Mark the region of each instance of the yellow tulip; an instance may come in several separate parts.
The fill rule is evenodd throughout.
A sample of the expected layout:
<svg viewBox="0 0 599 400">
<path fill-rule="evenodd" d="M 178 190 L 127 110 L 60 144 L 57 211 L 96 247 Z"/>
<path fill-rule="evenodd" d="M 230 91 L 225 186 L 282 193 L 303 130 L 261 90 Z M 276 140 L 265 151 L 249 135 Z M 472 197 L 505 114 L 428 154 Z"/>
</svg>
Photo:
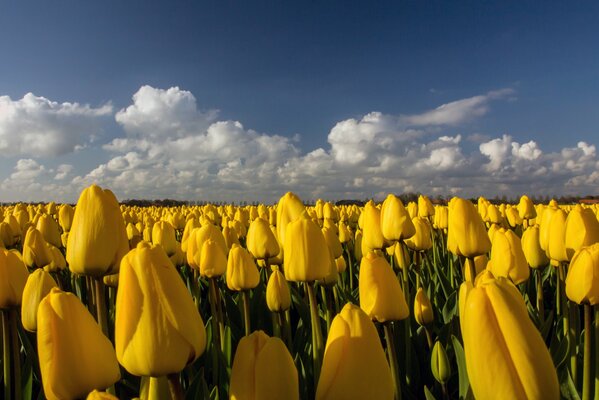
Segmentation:
<svg viewBox="0 0 599 400">
<path fill-rule="evenodd" d="M 435 209 L 434 222 L 433 224 L 435 229 L 447 229 L 448 227 L 448 218 L 449 210 L 447 206 L 436 206 Z"/>
<path fill-rule="evenodd" d="M 305 208 L 299 197 L 293 193 L 289 192 L 282 196 L 277 205 L 276 210 L 276 220 L 277 238 L 280 245 L 285 243 L 285 241 L 287 226 L 290 222 L 294 221 L 304 212 Z"/>
<path fill-rule="evenodd" d="M 415 234 L 409 238 L 405 240 L 406 245 L 411 249 L 417 251 L 424 251 L 432 248 L 432 235 L 431 231 L 430 222 L 425 218 L 421 217 L 417 217 L 412 220 L 412 222 L 415 228 Z"/>
<path fill-rule="evenodd" d="M 38 308 L 41 301 L 51 290 L 53 288 L 58 287 L 55 281 L 50 274 L 42 269 L 37 269 L 29 275 L 22 293 L 22 297 L 21 318 L 23 326 L 27 331 L 34 332 L 37 330 L 37 320 Z"/>
<path fill-rule="evenodd" d="M 487 209 L 486 217 L 485 221 L 490 223 L 493 224 L 502 224 L 503 220 L 503 218 L 499 210 L 495 205 L 491 204 L 490 203 Z"/>
<path fill-rule="evenodd" d="M 435 215 L 435 209 L 432 203 L 428 197 L 421 194 L 418 198 L 418 217 L 428 218 L 431 217 Z"/>
<path fill-rule="evenodd" d="M 342 244 L 347 243 L 352 239 L 352 234 L 348 227 L 346 223 L 340 220 L 338 228 L 339 232 L 339 240 Z"/>
<path fill-rule="evenodd" d="M 450 378 L 451 374 L 451 366 L 445 350 L 442 344 L 437 340 L 435 343 L 431 352 L 431 370 L 435 379 L 440 383 L 444 384 L 448 382 Z"/>
<path fill-rule="evenodd" d="M 479 278 L 475 287 L 467 291 L 461 322 L 468 375 L 475 398 L 486 399 L 558 399 L 560 394 L 556 371 L 548 350 L 539 332 L 530 319 L 524 300 L 516 287 L 505 278 Z"/>
<path fill-rule="evenodd" d="M 5 309 L 21 306 L 23 292 L 29 275 L 27 268 L 21 259 L 17 251 L 0 248 L 0 308 Z"/>
<path fill-rule="evenodd" d="M 406 319 L 409 315 L 409 310 L 403 292 L 392 268 L 383 256 L 376 255 L 373 251 L 362 258 L 359 273 L 359 286 L 360 306 L 369 317 L 380 322 Z"/>
<path fill-rule="evenodd" d="M 418 216 L 418 205 L 417 203 L 412 201 L 407 204 L 406 209 L 409 215 L 409 220 Z"/>
<path fill-rule="evenodd" d="M 153 225 L 152 230 L 152 243 L 161 245 L 169 257 L 175 253 L 177 249 L 177 245 L 175 228 L 167 221 L 159 221 Z"/>
<path fill-rule="evenodd" d="M 58 223 L 50 216 L 45 214 L 39 217 L 36 228 L 44 237 L 45 241 L 58 248 L 62 246 L 60 229 Z"/>
<path fill-rule="evenodd" d="M 536 218 L 537 214 L 533 203 L 527 195 L 523 195 L 520 199 L 518 206 L 518 211 L 520 218 L 525 219 L 531 219 Z"/>
<path fill-rule="evenodd" d="M 394 385 L 392 375 L 375 326 L 366 313 L 360 308 L 348 302 L 333 320 L 326 343 L 324 357 L 316 394 L 316 400 L 337 399 L 392 399 L 394 395 Z"/>
<path fill-rule="evenodd" d="M 40 302 L 37 314 L 37 335 L 38 353 L 44 393 L 48 400 L 82 398 L 94 389 L 107 388 L 120 379 L 120 371 L 113 346 L 86 308 L 75 295 L 55 288 Z"/>
<path fill-rule="evenodd" d="M 541 248 L 547 253 L 548 249 L 549 243 L 550 230 L 551 220 L 557 209 L 552 207 L 546 207 L 543 212 L 539 219 L 540 236 L 539 240 Z"/>
<path fill-rule="evenodd" d="M 416 321 L 419 325 L 424 326 L 430 324 L 434 321 L 434 315 L 432 305 L 426 293 L 423 288 L 418 288 L 414 301 L 414 317 Z"/>
<path fill-rule="evenodd" d="M 187 249 L 186 256 L 188 264 L 192 267 L 199 270 L 201 266 L 199 262 L 202 257 L 202 251 L 204 243 L 208 240 L 211 240 L 219 246 L 224 255 L 225 259 L 228 253 L 228 248 L 221 231 L 213 224 L 208 224 L 198 228 L 194 229 L 191 233 L 187 243 Z"/>
<path fill-rule="evenodd" d="M 332 257 L 336 259 L 342 256 L 343 250 L 340 242 L 338 237 L 333 229 L 326 227 L 322 229 L 323 235 Z"/>
<path fill-rule="evenodd" d="M 566 220 L 565 233 L 565 242 L 566 252 L 569 260 L 571 260 L 575 252 L 582 248 L 593 244 L 599 242 L 599 222 L 591 209 L 583 208 L 579 205 L 576 205 L 569 213 Z"/>
<path fill-rule="evenodd" d="M 179 372 L 196 359 L 204 352 L 206 345 L 206 334 L 203 321 L 193 300 L 181 278 L 161 246 L 141 242 L 138 246 L 126 255 L 123 259 L 119 276 L 119 288 L 117 292 L 115 320 L 115 342 L 117 358 L 126 370 L 137 376 L 161 376 Z"/>
<path fill-rule="evenodd" d="M 381 227 L 381 213 L 371 200 L 365 206 L 362 214 L 363 222 L 363 234 L 361 244 L 362 249 L 362 254 L 366 254 L 371 251 L 384 248 L 385 242 Z"/>
<path fill-rule="evenodd" d="M 515 228 L 520 225 L 522 225 L 523 221 L 521 217 L 519 215 L 517 208 L 513 207 L 510 207 L 506 209 L 506 218 L 510 227 Z"/>
<path fill-rule="evenodd" d="M 513 231 L 501 228 L 495 233 L 492 244 L 491 255 L 487 268 L 492 272 L 495 277 L 505 277 L 511 279 L 514 284 L 519 284 L 528 280 L 530 274 L 530 270 L 523 251 L 520 239 L 515 235 Z"/>
<path fill-rule="evenodd" d="M 455 198 L 450 202 L 448 228 L 448 237 L 447 246 L 449 251 L 455 254 L 471 258 L 486 253 L 490 250 L 491 244 L 481 217 L 476 210 L 474 206 L 470 201 L 458 198 Z"/>
<path fill-rule="evenodd" d="M 110 190 L 103 190 L 95 184 L 83 190 L 77 204 L 68 240 L 66 257 L 70 270 L 77 274 L 98 277 L 118 272 L 121 259 L 130 250 L 123 218 L 116 198 Z"/>
<path fill-rule="evenodd" d="M 100 392 L 96 390 L 91 391 L 86 398 L 86 400 L 118 400 L 118 398 L 108 393 L 104 392 Z"/>
<path fill-rule="evenodd" d="M 599 243 L 583 248 L 576 252 L 571 261 L 568 271 L 565 284 L 566 288 L 566 295 L 570 300 L 579 304 L 587 304 L 594 305 L 599 304 Z"/>
<path fill-rule="evenodd" d="M 260 276 L 257 267 L 251 254 L 244 248 L 235 243 L 229 253 L 226 272 L 226 282 L 229 289 L 235 291 L 240 291 L 252 289 L 256 287 L 260 280 Z"/>
<path fill-rule="evenodd" d="M 489 260 L 486 254 L 482 254 L 484 255 L 477 256 L 472 259 L 469 258 L 465 260 L 464 266 L 464 270 L 465 278 L 468 282 L 472 280 L 470 264 L 474 262 L 474 268 L 476 276 L 475 275 L 474 279 L 482 272 L 487 268 L 488 262 Z"/>
<path fill-rule="evenodd" d="M 284 272 L 288 281 L 296 281 L 308 282 L 322 279 L 327 276 L 331 268 L 331 258 L 329 250 L 322 232 L 316 223 L 315 223 L 304 214 L 287 225 L 284 245 L 285 265 Z"/>
<path fill-rule="evenodd" d="M 565 244 L 566 224 L 567 215 L 565 211 L 561 209 L 557 209 L 551 217 L 548 235 L 548 245 L 546 249 L 546 253 L 549 258 L 550 259 L 555 262 L 568 262 L 568 257 Z"/>
<path fill-rule="evenodd" d="M 346 270 L 347 266 L 345 259 L 343 256 L 341 256 L 335 259 L 335 261 L 336 271 L 337 269 L 338 274 L 340 274 L 344 272 Z"/>
<path fill-rule="evenodd" d="M 363 234 L 362 230 L 358 229 L 355 234 L 354 245 L 354 256 L 357 262 L 361 261 L 363 255 L 362 250 L 362 246 Z"/>
<path fill-rule="evenodd" d="M 416 233 L 412 219 L 399 198 L 392 194 L 389 194 L 382 204 L 380 212 L 380 221 L 378 225 L 381 233 L 385 240 L 389 243 L 406 239 L 411 237 Z M 369 227 L 374 223 L 370 221 L 376 217 L 372 211 L 372 207 L 367 204 L 365 208 L 365 218 L 367 218 L 365 228 L 365 238 Z M 371 250 L 384 247 L 382 246 L 375 247 L 379 243 L 378 239 L 368 246 Z M 366 213 L 369 208 L 371 208 L 370 212 Z"/>
<path fill-rule="evenodd" d="M 247 235 L 247 248 L 255 259 L 267 259 L 278 255 L 280 251 L 280 248 L 277 240 L 267 221 L 261 218 L 257 218 L 250 224 Z"/>
<path fill-rule="evenodd" d="M 272 312 L 281 312 L 290 308 L 291 302 L 291 297 L 288 283 L 283 273 L 276 266 L 268 281 L 266 289 L 266 299 L 268 308 Z"/>
<path fill-rule="evenodd" d="M 282 341 L 275 337 L 269 337 L 262 331 L 256 331 L 251 334 L 242 338 L 239 343 L 236 351 L 231 372 L 229 394 L 230 400 L 251 400 L 258 399 L 262 400 L 299 399 L 299 392 L 298 373 L 291 355 Z"/>
<path fill-rule="evenodd" d="M 211 239 L 207 239 L 202 245 L 201 253 L 198 253 L 199 259 L 196 254 L 196 262 L 199 267 L 200 275 L 209 278 L 215 278 L 225 274 L 227 265 L 227 257 L 222 248 L 217 242 Z"/>
<path fill-rule="evenodd" d="M 64 204 L 59 207 L 58 214 L 58 220 L 59 224 L 64 232 L 69 232 L 71 228 L 74 215 L 74 211 L 73 207 L 68 204 Z"/>
<path fill-rule="evenodd" d="M 23 260 L 28 268 L 41 268 L 51 263 L 53 259 L 53 257 L 41 233 L 35 228 L 31 227 L 27 231 L 23 245 Z"/>
<path fill-rule="evenodd" d="M 549 264 L 549 260 L 545 252 L 540 245 L 540 229 L 538 225 L 534 225 L 525 230 L 522 236 L 522 246 L 524 254 L 528 263 L 531 268 L 541 268 L 546 266 Z"/>
<path fill-rule="evenodd" d="M 184 253 L 187 253 L 188 240 L 190 237 L 192 232 L 195 228 L 199 228 L 202 226 L 201 225 L 198 219 L 194 217 L 193 217 L 188 220 L 187 220 L 183 233 L 181 240 L 181 248 Z"/>
</svg>

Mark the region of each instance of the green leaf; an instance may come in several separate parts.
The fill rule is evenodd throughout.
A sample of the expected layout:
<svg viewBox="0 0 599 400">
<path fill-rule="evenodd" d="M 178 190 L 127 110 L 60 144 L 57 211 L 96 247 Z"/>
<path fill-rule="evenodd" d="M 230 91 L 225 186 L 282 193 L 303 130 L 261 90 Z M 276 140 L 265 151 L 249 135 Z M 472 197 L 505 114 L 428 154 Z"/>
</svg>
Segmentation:
<svg viewBox="0 0 599 400">
<path fill-rule="evenodd" d="M 426 400 L 436 400 L 435 396 L 431 393 L 427 386 L 426 385 L 422 388 L 424 388 L 424 392 Z"/>
<path fill-rule="evenodd" d="M 467 372 L 465 354 L 462 346 L 459 340 L 453 335 L 451 337 L 454 352 L 458 369 L 459 383 L 459 399 L 466 399 L 470 387 L 469 380 Z"/>
<path fill-rule="evenodd" d="M 560 339 L 555 338 L 552 342 L 549 350 L 553 360 L 556 369 L 563 365 L 569 357 L 569 340 L 567 336 Z"/>
<path fill-rule="evenodd" d="M 572 400 L 580 400 L 580 397 L 576 389 L 575 385 L 569 372 L 567 368 L 563 368 L 559 374 L 560 386 L 561 393 L 564 398 Z"/>
</svg>

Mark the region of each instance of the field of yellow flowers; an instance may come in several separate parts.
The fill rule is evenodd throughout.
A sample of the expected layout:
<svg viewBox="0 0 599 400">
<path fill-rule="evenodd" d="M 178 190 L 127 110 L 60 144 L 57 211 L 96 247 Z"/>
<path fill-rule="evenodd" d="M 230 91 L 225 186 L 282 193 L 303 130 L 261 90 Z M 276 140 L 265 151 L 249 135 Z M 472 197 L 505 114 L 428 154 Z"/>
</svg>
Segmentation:
<svg viewBox="0 0 599 400">
<path fill-rule="evenodd" d="M 477 203 L 455 197 L 446 205 L 433 205 L 426 196 L 406 205 L 391 193 L 381 204 L 337 206 L 320 200 L 308 207 L 293 193 L 284 194 L 276 205 L 241 206 L 215 205 L 167 207 L 137 207 L 120 205 L 112 192 L 94 185 L 83 190 L 77 204 L 15 205 L 0 207 L 0 303 L 2 318 L 2 393 L 4 399 L 425 399 L 599 399 L 599 307 L 599 210 L 596 206 L 535 204 L 525 195 L 517 205 L 493 204 L 481 197 Z"/>
</svg>

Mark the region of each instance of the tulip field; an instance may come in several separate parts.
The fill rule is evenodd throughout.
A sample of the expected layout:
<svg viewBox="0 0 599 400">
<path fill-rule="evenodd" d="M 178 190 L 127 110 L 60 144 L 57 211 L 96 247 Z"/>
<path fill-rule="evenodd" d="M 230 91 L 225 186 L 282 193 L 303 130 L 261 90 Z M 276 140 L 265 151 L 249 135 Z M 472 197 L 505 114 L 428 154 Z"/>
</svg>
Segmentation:
<svg viewBox="0 0 599 400">
<path fill-rule="evenodd" d="M 599 208 L 595 205 L 535 204 L 525 195 L 518 204 L 493 204 L 481 196 L 477 202 L 455 197 L 446 204 L 434 204 L 425 196 L 407 204 L 391 193 L 382 203 L 338 205 L 320 200 L 308 206 L 294 193 L 284 194 L 276 204 L 243 206 L 214 204 L 161 207 L 122 206 L 111 191 L 92 185 L 82 192 L 76 204 L 17 204 L 0 206 L 0 302 L 2 314 L 1 378 L 3 399 L 404 399 L 599 399 L 599 306 L 599 238 Z"/>
</svg>

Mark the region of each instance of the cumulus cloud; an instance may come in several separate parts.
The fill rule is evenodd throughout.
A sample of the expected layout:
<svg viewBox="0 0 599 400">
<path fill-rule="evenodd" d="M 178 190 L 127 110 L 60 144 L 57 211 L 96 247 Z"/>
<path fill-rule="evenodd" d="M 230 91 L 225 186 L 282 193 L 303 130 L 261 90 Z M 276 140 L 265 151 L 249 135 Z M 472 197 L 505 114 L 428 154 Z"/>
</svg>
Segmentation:
<svg viewBox="0 0 599 400">
<path fill-rule="evenodd" d="M 66 102 L 60 103 L 28 93 L 21 100 L 13 100 L 8 96 L 0 96 L 0 154 L 40 156 L 55 156 L 71 152 L 80 147 L 84 146 L 101 133 L 101 127 L 98 118 L 112 115 L 112 107 L 109 103 L 96 108 L 86 104 L 72 103 Z"/>
<path fill-rule="evenodd" d="M 481 132 L 443 133 L 443 127 L 467 129 L 465 123 L 488 113 L 493 101 L 509 99 L 515 93 L 509 88 L 449 103 L 417 115 L 392 115 L 375 112 L 337 122 L 328 132 L 327 145 L 304 152 L 300 149 L 301 139 L 254 131 L 235 120 L 218 120 L 216 111 L 201 111 L 193 94 L 178 88 L 160 89 L 144 86 L 134 94 L 131 104 L 116 113 L 115 120 L 123 129 L 123 134 L 101 147 L 108 160 L 85 171 L 70 164 L 48 167 L 31 158 L 23 158 L 17 162 L 11 175 L 0 184 L 2 190 L 20 190 L 24 198 L 75 200 L 81 188 L 94 182 L 114 190 L 119 198 L 173 198 L 218 201 L 274 201 L 289 189 L 308 200 L 320 197 L 329 199 L 381 197 L 390 192 L 418 191 L 434 195 L 455 194 L 465 196 L 527 193 L 546 194 L 596 191 L 599 165 L 594 144 L 583 142 L 552 152 L 544 151 L 536 141 L 517 140 L 508 134 L 496 137 Z"/>
</svg>

